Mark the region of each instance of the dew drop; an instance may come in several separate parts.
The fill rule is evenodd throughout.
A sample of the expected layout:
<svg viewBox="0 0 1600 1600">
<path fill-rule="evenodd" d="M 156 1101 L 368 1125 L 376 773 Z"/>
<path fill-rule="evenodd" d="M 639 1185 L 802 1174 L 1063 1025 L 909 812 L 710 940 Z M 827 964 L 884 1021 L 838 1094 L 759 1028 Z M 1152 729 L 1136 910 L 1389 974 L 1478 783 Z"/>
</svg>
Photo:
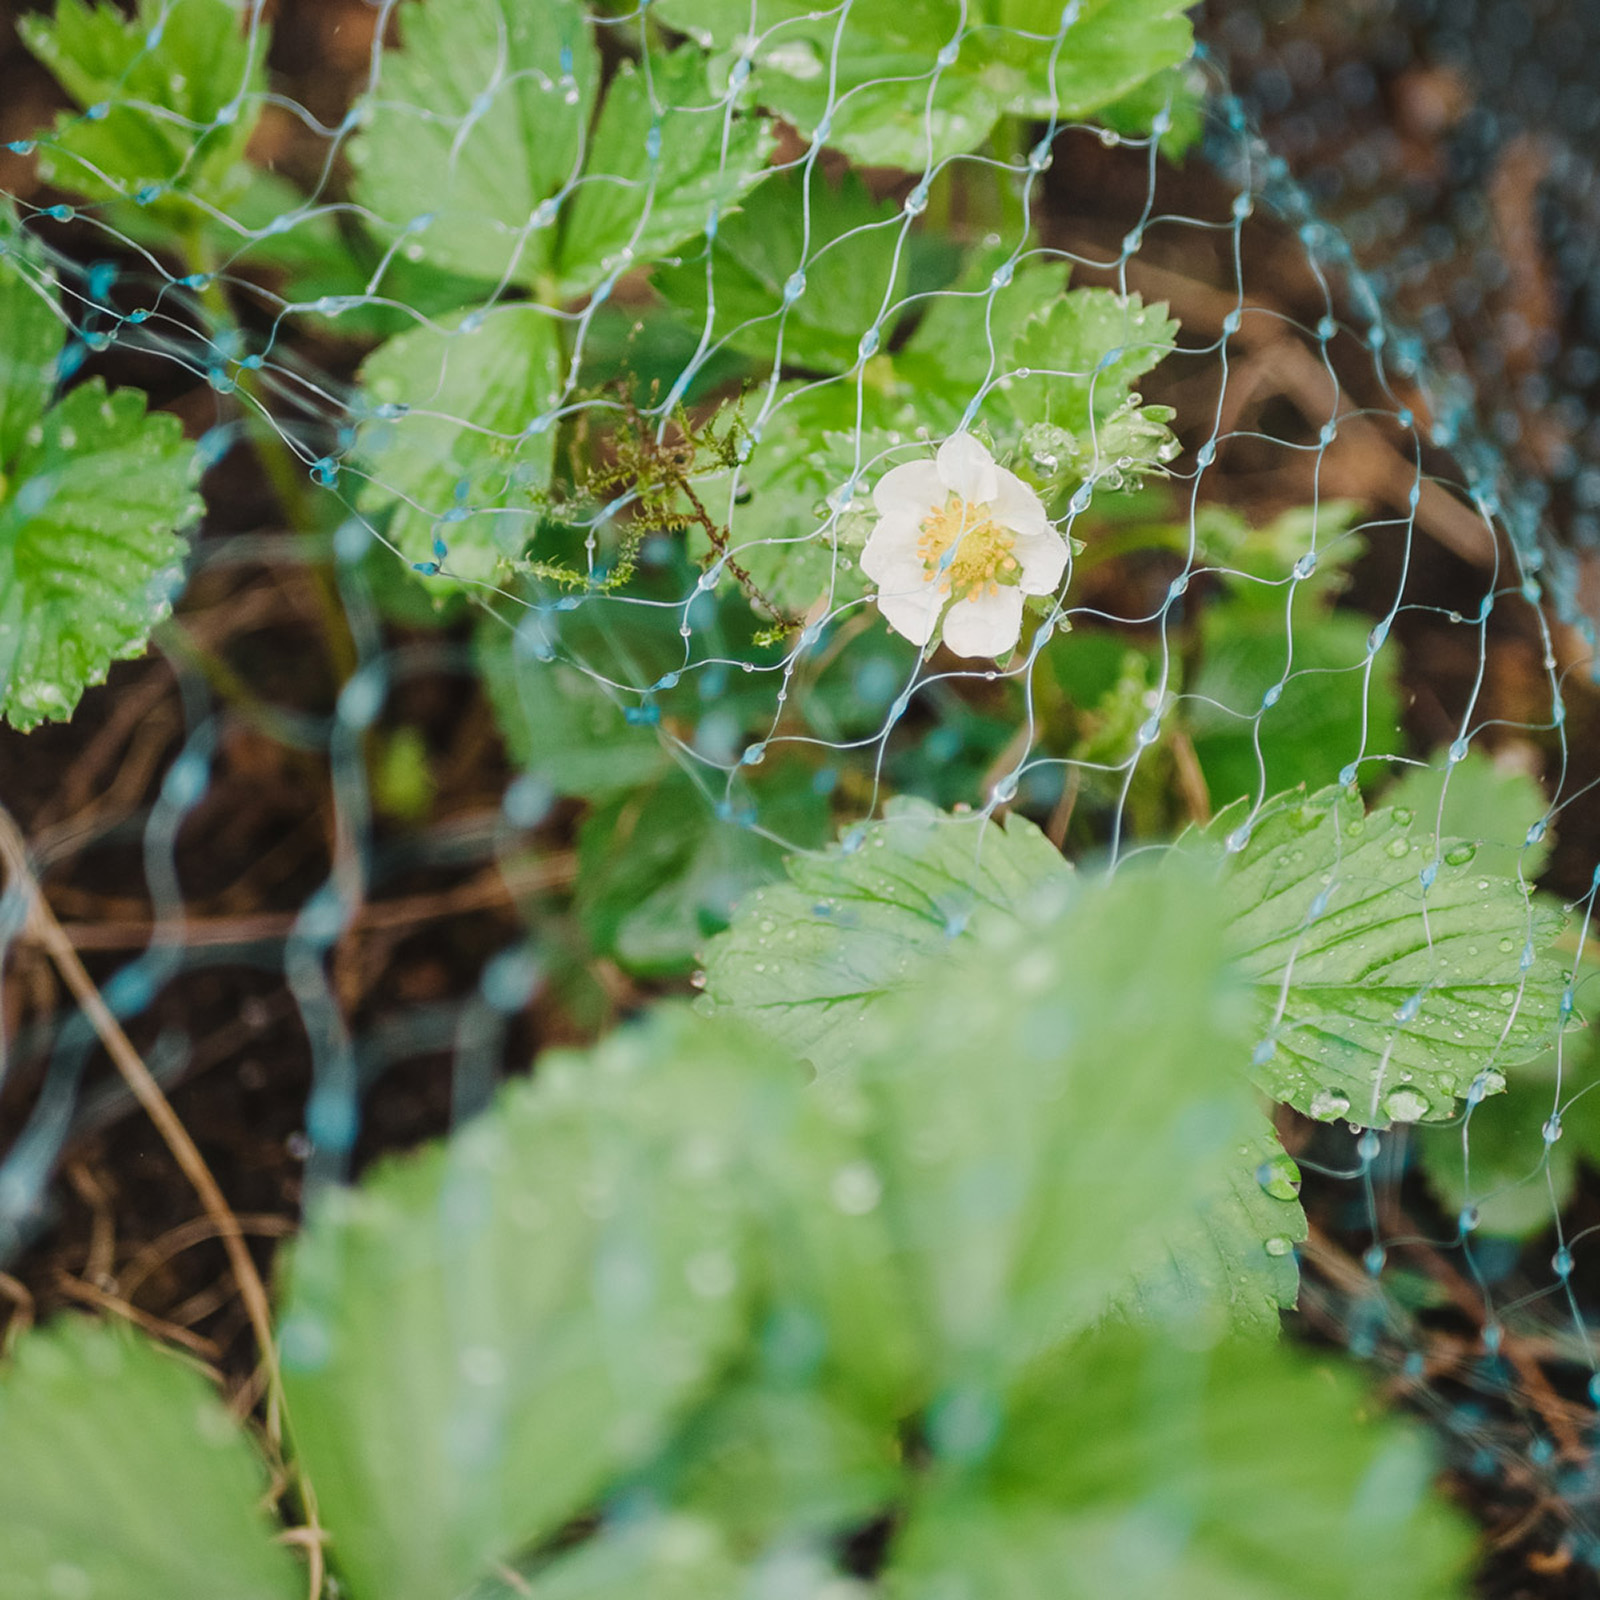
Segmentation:
<svg viewBox="0 0 1600 1600">
<path fill-rule="evenodd" d="M 830 1192 L 835 1208 L 847 1215 L 865 1215 L 874 1210 L 878 1204 L 882 1193 L 881 1181 L 873 1168 L 867 1162 L 855 1162 L 840 1169 L 834 1176 Z"/>
<path fill-rule="evenodd" d="M 1297 1163 L 1286 1153 L 1281 1153 L 1260 1164 L 1256 1170 L 1257 1182 L 1264 1192 L 1276 1199 L 1286 1201 L 1293 1200 L 1298 1196 L 1301 1186 L 1301 1176 Z"/>
<path fill-rule="evenodd" d="M 1504 1074 L 1494 1069 L 1487 1069 L 1476 1076 L 1469 1088 L 1467 1098 L 1470 1105 L 1475 1105 L 1488 1096 L 1502 1092 L 1507 1084 Z"/>
<path fill-rule="evenodd" d="M 1336 1090 L 1322 1089 L 1314 1096 L 1309 1105 L 1310 1114 L 1314 1119 L 1322 1121 L 1332 1121 L 1346 1114 L 1350 1108 L 1350 1101 L 1348 1096 Z"/>
</svg>

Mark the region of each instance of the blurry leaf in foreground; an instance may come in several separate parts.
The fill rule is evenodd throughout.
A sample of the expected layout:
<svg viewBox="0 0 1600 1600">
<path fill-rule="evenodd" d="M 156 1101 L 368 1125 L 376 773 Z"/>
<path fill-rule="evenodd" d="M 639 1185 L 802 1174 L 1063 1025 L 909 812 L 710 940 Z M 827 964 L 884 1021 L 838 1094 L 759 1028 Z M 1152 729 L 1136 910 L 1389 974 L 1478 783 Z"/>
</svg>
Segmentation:
<svg viewBox="0 0 1600 1600">
<path fill-rule="evenodd" d="M 419 1156 L 392 1161 L 355 1189 L 329 1195 L 295 1249 L 281 1342 L 299 1453 L 317 1486 L 333 1563 L 356 1594 L 394 1600 L 439 1600 L 536 1544 L 586 1508 L 614 1475 L 653 1455 L 741 1339 L 748 1287 L 743 1280 L 744 1213 L 737 1200 L 750 1106 L 764 1102 L 779 1126 L 801 1106 L 798 1070 L 767 1053 L 768 1071 L 757 1071 L 747 1041 L 677 1013 L 658 1013 L 651 1026 L 619 1033 L 589 1057 L 546 1056 L 535 1081 L 509 1085 L 491 1111 Z"/>
<path fill-rule="evenodd" d="M 1420 1431 L 1408 1423 L 1372 1420 L 1372 1405 L 1355 1374 L 1282 1345 L 1240 1341 L 1193 1353 L 1139 1330 L 1111 1328 L 1062 1351 L 1009 1398 L 997 1445 L 978 1476 L 963 1476 L 959 1458 L 914 1509 L 892 1552 L 886 1588 L 898 1600 L 1035 1600 L 1174 1600 L 1346 1600 L 1365 1594 L 1391 1600 L 1440 1600 L 1463 1593 L 1474 1540 L 1464 1520 L 1431 1492 L 1434 1463 Z"/>
<path fill-rule="evenodd" d="M 1238 1094 L 1247 1057 L 1243 1045 L 1209 1063 L 1218 1076 L 1206 1079 L 1202 1030 L 1195 1033 L 1194 1080 L 1179 1091 L 1160 1077 L 1163 1052 L 1184 1030 L 1184 1007 L 1203 1018 L 1227 986 L 1214 950 L 1202 974 L 1191 955 L 1155 965 L 1162 940 L 1189 941 L 1213 909 L 1210 898 L 1186 933 L 1182 882 L 1165 897 L 1136 875 L 1090 893 L 1035 826 L 1015 814 L 1005 824 L 947 815 L 904 797 L 889 804 L 884 821 L 851 830 L 842 847 L 789 859 L 790 882 L 760 890 L 739 908 L 731 930 L 708 946 L 706 995 L 711 1008 L 748 1016 L 830 1074 L 863 1062 L 861 1083 L 870 1098 L 899 1084 L 876 1126 L 911 1182 L 923 1169 L 900 1145 L 946 1095 L 949 1127 L 925 1135 L 928 1148 L 940 1148 L 958 1126 L 975 1139 L 987 1094 L 1001 1123 L 1030 1098 L 1028 1057 L 1008 1042 L 1030 1027 L 1045 1041 L 1053 1025 L 1064 1054 L 1052 1069 L 1076 1087 L 1096 1076 L 1095 1050 L 1114 1056 L 1096 990 L 1082 986 L 1093 969 L 1105 994 L 1122 993 L 1143 1031 L 1122 1048 L 1149 1066 L 1135 1081 L 1107 1066 L 1102 1070 L 1127 1092 L 1107 1109 L 1083 1109 L 1082 1128 L 1100 1128 L 1105 1139 L 1061 1148 L 1059 1163 L 1101 1175 L 1097 1156 L 1121 1173 L 1138 1168 L 1115 1134 L 1128 1104 L 1148 1115 L 1148 1139 L 1185 1094 Z M 1199 1183 L 1194 1207 L 1170 1189 L 1161 1239 L 1138 1257 L 1134 1221 L 1122 1235 L 1127 1304 L 1139 1312 L 1275 1330 L 1277 1307 L 1293 1303 L 1299 1276 L 1291 1246 L 1305 1235 L 1299 1201 L 1263 1188 L 1258 1175 L 1276 1159 L 1292 1167 L 1254 1111 L 1245 1111 L 1245 1157 L 1224 1156 Z M 1128 907 L 1140 905 L 1146 920 L 1120 950 L 1127 969 L 1115 977 L 1081 952 L 1063 960 L 1051 993 L 1082 1005 L 1047 1023 L 989 944 L 1003 937 L 1038 944 L 1020 963 L 1023 972 L 1048 965 L 1079 939 L 1114 940 Z M 1039 1203 L 1062 1176 L 1040 1172 L 1034 1192 L 1026 1153 L 990 1151 L 982 1160 L 1011 1173 L 1017 1205 Z M 1099 1199 L 1082 1202 L 1114 1219 L 1116 1183 L 1109 1181 Z M 907 1202 L 891 1215 L 919 1216 L 919 1205 Z M 1008 1061 L 975 1074 L 972 1061 Z M 921 1083 L 914 1062 L 935 1076 Z M 965 1057 L 952 1040 L 970 1039 Z M 1130 1127 L 1128 1145 L 1145 1139 Z"/>
<path fill-rule="evenodd" d="M 854 1078 L 869 1108 L 863 1143 L 912 1283 L 916 1322 L 931 1343 L 936 1390 L 961 1389 L 1021 1369 L 1102 1314 L 1138 1271 L 1156 1263 L 1173 1228 L 1224 1188 L 1233 1154 L 1258 1125 L 1259 1113 L 1240 1068 L 1249 1035 L 1246 995 L 1226 967 L 1226 941 L 1213 890 L 1181 861 L 1168 860 L 1155 872 L 1132 863 L 1108 880 L 1079 886 L 1053 919 L 989 916 L 943 958 L 925 962 L 908 985 L 872 1008 L 860 1026 Z M 887 848 L 872 851 L 879 872 L 896 870 Z"/>
<path fill-rule="evenodd" d="M 300 1565 L 278 1541 L 279 1527 L 263 1508 L 269 1487 L 265 1465 L 206 1380 L 179 1360 L 119 1327 L 70 1316 L 23 1337 L 0 1380 L 0 1594 L 32 1600 L 237 1600 L 300 1600 L 307 1586 Z"/>
<path fill-rule="evenodd" d="M 749 1556 L 778 1544 L 829 1536 L 835 1529 L 865 1523 L 904 1489 L 898 1441 L 889 1429 L 872 1425 L 814 1387 L 734 1382 L 689 1422 L 671 1452 L 644 1481 L 663 1501 L 710 1517 Z"/>
<path fill-rule="evenodd" d="M 719 1525 L 709 1517 L 676 1511 L 620 1517 L 586 1542 L 510 1578 L 498 1578 L 473 1589 L 467 1600 L 650 1600 L 749 1600 L 769 1593 L 784 1600 L 855 1600 L 853 1587 L 841 1580 L 832 1563 L 798 1551 L 778 1563 L 776 1573 L 757 1573 L 735 1558 Z"/>
</svg>

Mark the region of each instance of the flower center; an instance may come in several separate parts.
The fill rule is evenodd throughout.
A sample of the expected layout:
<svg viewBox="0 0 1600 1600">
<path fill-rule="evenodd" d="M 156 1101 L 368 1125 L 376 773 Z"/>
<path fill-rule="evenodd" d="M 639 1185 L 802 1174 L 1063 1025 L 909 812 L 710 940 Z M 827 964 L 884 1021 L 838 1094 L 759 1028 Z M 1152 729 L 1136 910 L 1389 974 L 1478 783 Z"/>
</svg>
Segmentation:
<svg viewBox="0 0 1600 1600">
<path fill-rule="evenodd" d="M 1015 540 L 1014 532 L 991 519 L 987 508 L 967 501 L 952 493 L 922 521 L 917 551 L 929 576 L 938 576 L 942 587 L 959 597 L 997 589 L 1001 583 L 1015 583 L 1019 563 L 1011 553 Z"/>
</svg>

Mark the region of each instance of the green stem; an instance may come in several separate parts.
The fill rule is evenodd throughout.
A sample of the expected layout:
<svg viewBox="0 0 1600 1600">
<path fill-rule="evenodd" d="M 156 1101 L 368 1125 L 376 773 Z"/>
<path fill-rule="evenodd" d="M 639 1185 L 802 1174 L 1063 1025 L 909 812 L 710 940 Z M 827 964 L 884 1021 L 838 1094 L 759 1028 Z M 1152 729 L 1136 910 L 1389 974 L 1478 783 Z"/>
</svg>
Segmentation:
<svg viewBox="0 0 1600 1600">
<path fill-rule="evenodd" d="M 253 369 L 240 367 L 235 380 L 248 403 L 243 407 L 249 439 L 291 528 L 308 541 L 319 533 L 307 469 L 274 426 L 261 381 Z M 358 658 L 333 571 L 325 559 L 307 559 L 330 657 L 340 683 L 348 679 L 358 667 Z M 185 236 L 184 254 L 191 273 L 200 276 L 199 297 L 215 328 L 237 334 L 239 328 L 201 229 L 196 227 Z"/>
<path fill-rule="evenodd" d="M 1021 178 L 1014 172 L 1001 172 L 998 187 L 998 231 L 1007 243 L 1022 239 L 1026 217 L 1023 201 L 1023 189 L 1018 185 L 1037 181 L 1032 173 L 1024 171 Z M 1022 164 L 1022 123 L 1018 118 L 1008 115 L 1000 117 L 990 137 L 995 158 L 1014 168 Z"/>
</svg>

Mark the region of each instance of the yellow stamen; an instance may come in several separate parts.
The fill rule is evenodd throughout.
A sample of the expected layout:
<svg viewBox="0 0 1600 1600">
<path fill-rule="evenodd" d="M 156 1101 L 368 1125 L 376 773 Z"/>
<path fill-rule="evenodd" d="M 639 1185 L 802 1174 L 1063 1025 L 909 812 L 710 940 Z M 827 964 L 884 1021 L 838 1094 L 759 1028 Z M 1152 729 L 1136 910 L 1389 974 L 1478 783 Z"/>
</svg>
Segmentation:
<svg viewBox="0 0 1600 1600">
<path fill-rule="evenodd" d="M 934 508 L 922 522 L 917 551 L 929 575 L 938 577 L 940 587 L 958 597 L 996 591 L 1001 583 L 1014 583 L 1019 563 L 1011 553 L 1016 534 L 991 519 L 987 507 L 970 503 L 951 492 L 942 507 Z"/>
</svg>

